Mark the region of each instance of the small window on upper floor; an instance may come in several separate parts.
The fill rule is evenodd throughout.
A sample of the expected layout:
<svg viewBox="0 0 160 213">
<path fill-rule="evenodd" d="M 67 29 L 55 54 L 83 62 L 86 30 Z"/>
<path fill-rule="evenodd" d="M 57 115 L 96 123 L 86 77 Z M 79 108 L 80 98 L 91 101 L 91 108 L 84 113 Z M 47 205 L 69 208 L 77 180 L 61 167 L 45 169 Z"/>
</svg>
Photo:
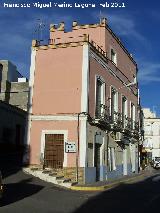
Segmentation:
<svg viewBox="0 0 160 213">
<path fill-rule="evenodd" d="M 137 82 L 137 78 L 136 75 L 133 75 L 133 81 L 136 85 Z"/>
<path fill-rule="evenodd" d="M 114 49 L 111 49 L 111 61 L 115 64 L 117 65 L 117 55 Z"/>
</svg>

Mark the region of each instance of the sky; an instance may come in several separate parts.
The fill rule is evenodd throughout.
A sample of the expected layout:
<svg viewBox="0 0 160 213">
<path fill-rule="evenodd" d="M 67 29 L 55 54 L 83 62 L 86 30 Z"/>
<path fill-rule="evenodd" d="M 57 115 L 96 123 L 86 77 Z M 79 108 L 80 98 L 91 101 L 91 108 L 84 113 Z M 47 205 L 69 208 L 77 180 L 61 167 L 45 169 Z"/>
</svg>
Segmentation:
<svg viewBox="0 0 160 213">
<path fill-rule="evenodd" d="M 0 0 L 0 60 L 9 60 L 15 64 L 19 72 L 25 77 L 29 78 L 30 59 L 31 49 L 31 41 L 41 36 L 38 30 L 39 23 L 43 23 L 42 25 L 41 35 L 44 40 L 49 39 L 49 25 L 52 23 L 57 24 L 63 20 L 65 23 L 66 30 L 71 30 L 72 21 L 76 20 L 80 24 L 98 23 L 100 17 L 106 17 L 109 25 L 115 33 L 121 40 L 124 45 L 133 56 L 138 65 L 138 77 L 142 107 L 146 107 L 157 113 L 157 116 L 160 116 L 160 56 L 159 52 L 160 44 L 160 0 L 154 0 L 150 1 L 142 0 L 117 0 L 117 1 L 80 0 L 75 1 L 71 0 L 62 1 L 58 0 L 41 0 L 37 1 L 31 0 Z M 51 7 L 47 8 L 43 8 L 35 7 L 38 2 L 41 4 L 50 3 L 51 1 Z M 10 4 L 18 4 L 22 6 L 26 6 L 27 5 L 31 7 L 22 7 L 17 8 L 13 7 L 6 7 Z M 84 8 L 84 3 L 90 5 Z M 58 4 L 62 4 L 64 7 L 58 7 Z M 72 5 L 72 7 L 67 7 L 66 4 Z"/>
</svg>

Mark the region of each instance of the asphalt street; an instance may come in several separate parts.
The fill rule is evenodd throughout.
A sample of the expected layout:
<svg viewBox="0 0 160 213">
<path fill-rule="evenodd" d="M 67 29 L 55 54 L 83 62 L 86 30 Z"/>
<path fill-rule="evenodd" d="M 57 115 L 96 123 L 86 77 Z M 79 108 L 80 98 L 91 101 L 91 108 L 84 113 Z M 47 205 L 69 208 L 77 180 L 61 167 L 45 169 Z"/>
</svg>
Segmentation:
<svg viewBox="0 0 160 213">
<path fill-rule="evenodd" d="M 63 188 L 57 187 L 51 183 L 47 183 L 37 178 L 31 176 L 24 173 L 17 167 L 11 167 L 7 170 L 3 168 L 4 182 L 5 186 L 4 197 L 1 203 L 0 213 L 44 213 L 86 213 L 90 212 L 94 213 L 107 212 L 111 213 L 124 212 L 128 213 L 147 212 L 154 212 L 152 211 L 160 212 L 160 173 L 158 172 L 154 174 L 154 176 L 148 178 L 142 181 L 130 184 L 122 184 L 112 189 L 101 192 L 82 192 L 67 190 Z"/>
</svg>

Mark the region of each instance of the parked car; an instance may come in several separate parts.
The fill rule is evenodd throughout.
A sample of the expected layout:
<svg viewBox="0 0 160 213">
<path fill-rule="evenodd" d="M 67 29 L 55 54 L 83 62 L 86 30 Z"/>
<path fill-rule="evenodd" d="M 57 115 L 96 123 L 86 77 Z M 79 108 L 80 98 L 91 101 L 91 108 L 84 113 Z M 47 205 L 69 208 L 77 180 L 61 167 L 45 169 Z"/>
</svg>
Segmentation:
<svg viewBox="0 0 160 213">
<path fill-rule="evenodd" d="M 153 166 L 155 169 L 159 169 L 160 167 L 160 157 L 155 157 L 153 160 Z"/>
<path fill-rule="evenodd" d="M 2 177 L 1 170 L 0 172 L 0 200 L 2 198 L 3 190 Z"/>
</svg>

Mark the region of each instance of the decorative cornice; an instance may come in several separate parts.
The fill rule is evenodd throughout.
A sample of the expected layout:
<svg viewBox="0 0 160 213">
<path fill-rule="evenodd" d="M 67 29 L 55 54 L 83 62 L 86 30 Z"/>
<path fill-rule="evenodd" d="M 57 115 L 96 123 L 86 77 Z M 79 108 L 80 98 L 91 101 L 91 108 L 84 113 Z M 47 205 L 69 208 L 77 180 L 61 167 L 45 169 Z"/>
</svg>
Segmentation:
<svg viewBox="0 0 160 213">
<path fill-rule="evenodd" d="M 41 50 L 56 49 L 61 48 L 74 47 L 83 46 L 83 45 L 87 43 L 85 42 L 89 43 L 88 42 L 84 40 L 85 41 L 72 42 L 57 44 L 42 45 L 38 46 L 32 46 L 32 49 L 35 50 Z"/>
<path fill-rule="evenodd" d="M 42 121 L 40 120 L 45 121 L 77 121 L 78 119 L 78 114 L 69 115 L 65 114 L 67 115 L 31 115 L 31 120 L 34 121 Z M 80 120 L 87 120 L 87 117 L 83 115 L 79 115 Z"/>
</svg>

